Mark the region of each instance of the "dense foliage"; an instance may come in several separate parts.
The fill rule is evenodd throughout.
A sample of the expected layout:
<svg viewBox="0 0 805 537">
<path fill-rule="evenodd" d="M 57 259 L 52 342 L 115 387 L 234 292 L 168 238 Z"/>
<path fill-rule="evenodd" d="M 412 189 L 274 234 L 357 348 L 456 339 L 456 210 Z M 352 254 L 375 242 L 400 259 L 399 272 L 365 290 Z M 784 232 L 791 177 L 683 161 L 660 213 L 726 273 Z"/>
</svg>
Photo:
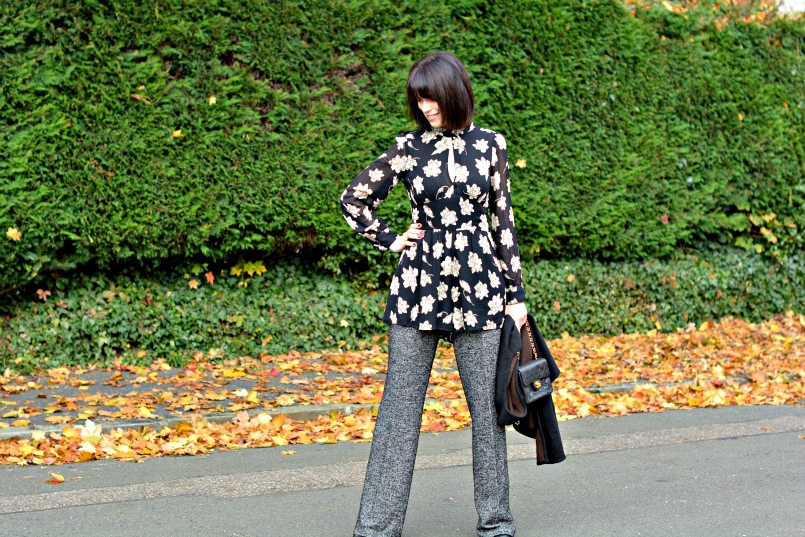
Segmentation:
<svg viewBox="0 0 805 537">
<path fill-rule="evenodd" d="M 802 247 L 805 155 L 805 31 L 801 20 L 774 20 L 767 25 L 713 22 L 663 9 L 629 11 L 616 1 L 336 0 L 98 2 L 0 0 L 0 292 L 34 281 L 43 273 L 69 274 L 77 267 L 106 269 L 132 264 L 147 270 L 195 259 L 226 263 L 237 258 L 302 255 L 330 271 L 364 271 L 374 283 L 393 260 L 353 237 L 337 210 L 337 197 L 350 179 L 412 124 L 405 118 L 402 87 L 412 60 L 437 48 L 453 50 L 469 66 L 477 94 L 477 123 L 502 131 L 509 141 L 514 190 L 521 248 L 526 255 L 625 261 L 671 254 L 677 246 L 707 240 L 785 255 Z M 410 217 L 401 188 L 380 209 L 398 229 Z M 98 289 L 109 287 L 100 275 Z"/>
<path fill-rule="evenodd" d="M 57 287 L 32 293 L 32 300 L 18 303 L 10 314 L 0 318 L 0 371 L 7 367 L 20 371 L 67 364 L 108 363 L 119 358 L 128 363 L 149 363 L 160 357 L 181 365 L 199 352 L 211 357 L 254 356 L 340 347 L 347 349 L 362 348 L 362 342 L 386 331 L 381 320 L 386 293 L 362 291 L 357 283 L 294 263 L 279 263 L 266 267 L 261 263 L 241 263 L 223 270 L 195 265 L 186 274 L 158 273 L 149 276 L 117 274 L 114 278 L 92 274 L 58 281 Z M 687 255 L 666 261 L 604 263 L 579 260 L 528 262 L 523 266 L 529 308 L 547 337 L 593 333 L 610 334 L 658 329 L 664 331 L 734 315 L 755 323 L 787 309 L 801 312 L 805 297 L 805 259 L 794 255 L 779 264 L 753 252 L 734 251 L 702 256 Z"/>
</svg>

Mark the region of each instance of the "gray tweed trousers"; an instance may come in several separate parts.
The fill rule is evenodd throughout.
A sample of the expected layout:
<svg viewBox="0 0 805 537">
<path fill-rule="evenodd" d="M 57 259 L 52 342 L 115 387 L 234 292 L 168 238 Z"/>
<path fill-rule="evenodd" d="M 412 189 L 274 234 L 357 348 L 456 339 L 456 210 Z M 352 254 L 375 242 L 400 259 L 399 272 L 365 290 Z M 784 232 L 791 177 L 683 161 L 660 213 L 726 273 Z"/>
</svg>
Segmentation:
<svg viewBox="0 0 805 537">
<path fill-rule="evenodd" d="M 363 537 L 396 537 L 401 536 L 411 485 L 426 391 L 440 333 L 390 324 L 388 368 L 384 392 L 377 417 L 358 518 L 353 535 Z M 478 515 L 477 534 L 482 537 L 515 534 L 515 526 L 509 504 L 509 484 L 505 430 L 497 425 L 495 402 L 495 374 L 500 335 L 500 330 L 455 333 L 452 337 L 459 371 L 472 419 L 472 438 L 474 497 Z"/>
</svg>

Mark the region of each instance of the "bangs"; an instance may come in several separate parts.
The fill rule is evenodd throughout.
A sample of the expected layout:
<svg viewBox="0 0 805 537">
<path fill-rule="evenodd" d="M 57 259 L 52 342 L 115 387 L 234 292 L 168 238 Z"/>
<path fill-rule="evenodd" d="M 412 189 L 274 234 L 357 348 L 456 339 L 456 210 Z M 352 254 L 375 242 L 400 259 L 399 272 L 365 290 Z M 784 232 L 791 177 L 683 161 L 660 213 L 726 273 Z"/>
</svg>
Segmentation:
<svg viewBox="0 0 805 537">
<path fill-rule="evenodd" d="M 410 95 L 411 93 L 418 99 L 426 99 L 438 101 L 437 97 L 437 93 L 433 88 L 433 83 L 429 80 L 425 73 L 421 70 L 412 74 L 408 81 L 407 89 Z"/>
<path fill-rule="evenodd" d="M 448 52 L 437 52 L 421 59 L 414 64 L 410 70 L 406 88 L 409 114 L 422 130 L 431 130 L 431 126 L 418 106 L 418 99 L 426 99 L 434 101 L 438 104 L 442 119 L 441 129 L 458 130 L 468 127 L 472 121 L 474 106 L 474 100 L 468 73 L 458 58 Z"/>
</svg>

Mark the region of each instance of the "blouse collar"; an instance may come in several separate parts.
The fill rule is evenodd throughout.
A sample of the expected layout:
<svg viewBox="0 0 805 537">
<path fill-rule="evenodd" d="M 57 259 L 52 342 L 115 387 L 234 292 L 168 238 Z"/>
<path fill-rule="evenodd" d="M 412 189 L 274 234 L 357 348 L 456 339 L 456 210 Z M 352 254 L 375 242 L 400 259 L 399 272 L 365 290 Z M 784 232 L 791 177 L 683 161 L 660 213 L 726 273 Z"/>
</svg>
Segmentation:
<svg viewBox="0 0 805 537">
<path fill-rule="evenodd" d="M 440 128 L 434 128 L 430 131 L 438 135 L 447 136 L 449 137 L 460 136 L 466 132 L 470 132 L 475 129 L 474 123 L 471 123 L 470 126 L 464 129 L 447 130 Z"/>
</svg>

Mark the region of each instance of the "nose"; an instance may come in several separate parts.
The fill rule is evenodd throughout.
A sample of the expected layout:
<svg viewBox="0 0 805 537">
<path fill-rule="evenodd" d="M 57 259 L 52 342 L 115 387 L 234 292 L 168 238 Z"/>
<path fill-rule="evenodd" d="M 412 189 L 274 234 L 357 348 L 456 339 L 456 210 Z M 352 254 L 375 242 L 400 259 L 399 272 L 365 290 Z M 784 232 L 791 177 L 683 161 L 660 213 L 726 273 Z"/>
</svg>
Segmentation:
<svg viewBox="0 0 805 537">
<path fill-rule="evenodd" d="M 433 109 L 433 102 L 429 100 L 422 100 L 420 103 L 420 108 L 422 112 L 426 114 L 432 111 Z"/>
</svg>

